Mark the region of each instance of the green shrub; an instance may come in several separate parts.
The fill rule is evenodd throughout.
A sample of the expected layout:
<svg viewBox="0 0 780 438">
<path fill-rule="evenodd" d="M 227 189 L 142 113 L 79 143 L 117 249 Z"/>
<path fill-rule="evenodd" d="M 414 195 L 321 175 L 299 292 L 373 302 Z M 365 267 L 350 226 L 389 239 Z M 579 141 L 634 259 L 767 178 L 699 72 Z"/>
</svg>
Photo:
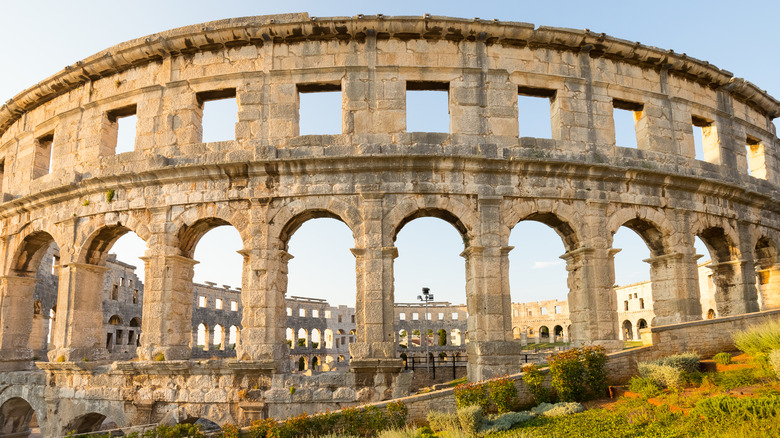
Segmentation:
<svg viewBox="0 0 780 438">
<path fill-rule="evenodd" d="M 454 390 L 454 394 L 457 408 L 463 408 L 469 406 L 476 405 L 482 407 L 483 409 L 487 409 L 489 402 L 486 385 L 479 383 L 468 383 L 457 385 Z"/>
<path fill-rule="evenodd" d="M 769 354 L 773 350 L 780 349 L 780 319 L 775 319 L 762 324 L 747 328 L 747 329 L 733 333 L 733 337 L 736 347 L 740 350 L 753 356 L 757 356 Z"/>
<path fill-rule="evenodd" d="M 186 437 L 197 438 L 204 438 L 205 434 L 200 429 L 199 425 L 191 424 L 179 424 L 172 426 L 160 425 L 153 429 L 144 432 L 143 437 L 146 438 L 182 438 Z"/>
<path fill-rule="evenodd" d="M 402 428 L 406 423 L 408 415 L 408 409 L 404 403 L 399 401 L 388 403 L 387 408 L 388 424 L 393 428 Z"/>
<path fill-rule="evenodd" d="M 579 401 L 602 396 L 606 388 L 606 372 L 604 368 L 607 360 L 604 348 L 598 346 L 571 349 L 551 356 L 548 359 L 552 385 L 561 400 L 566 401 Z"/>
<path fill-rule="evenodd" d="M 462 430 L 471 435 L 476 435 L 480 428 L 482 421 L 482 407 L 478 405 L 471 405 L 457 409 L 457 416 Z"/>
<path fill-rule="evenodd" d="M 274 429 L 276 428 L 277 424 L 272 418 L 268 418 L 266 419 L 256 420 L 251 423 L 247 436 L 250 438 L 264 438 L 272 435 Z"/>
<path fill-rule="evenodd" d="M 528 387 L 536 403 L 544 403 L 550 401 L 550 392 L 548 388 L 544 386 L 544 382 L 547 376 L 534 364 L 528 364 L 523 367 L 523 380 Z"/>
<path fill-rule="evenodd" d="M 746 368 L 744 369 L 740 369 L 721 372 L 715 374 L 715 384 L 720 388 L 726 390 L 730 390 L 735 388 L 753 385 L 759 381 L 758 377 L 755 369 Z"/>
<path fill-rule="evenodd" d="M 725 395 L 701 399 L 696 405 L 693 412 L 703 417 L 710 419 L 724 419 L 729 421 L 750 420 L 775 417 L 780 413 L 780 398 L 774 395 L 759 397 L 748 397 L 738 398 Z"/>
<path fill-rule="evenodd" d="M 726 352 L 722 352 L 713 356 L 713 361 L 718 364 L 725 365 L 729 365 L 732 361 L 732 355 Z"/>
<path fill-rule="evenodd" d="M 647 362 L 659 365 L 670 366 L 679 370 L 689 372 L 694 372 L 698 371 L 700 360 L 698 354 L 691 352 L 673 355 L 672 355 L 649 362 Z"/>
<path fill-rule="evenodd" d="M 629 382 L 629 390 L 635 393 L 639 394 L 644 398 L 650 398 L 655 396 L 661 393 L 662 387 L 653 380 L 642 377 L 632 377 Z"/>
<path fill-rule="evenodd" d="M 640 362 L 638 365 L 638 372 L 643 379 L 651 380 L 657 385 L 661 387 L 675 389 L 682 387 L 682 371 L 674 367 L 667 365 L 661 365 L 653 363 L 644 363 Z"/>
<path fill-rule="evenodd" d="M 503 413 L 510 412 L 512 408 L 517 402 L 517 389 L 513 380 L 503 376 L 502 378 L 492 379 L 487 382 L 489 396 L 499 413 Z"/>
<path fill-rule="evenodd" d="M 446 430 L 450 430 L 459 429 L 460 425 L 457 414 L 435 411 L 430 411 L 427 416 L 427 420 L 432 430 L 439 432 Z"/>
<path fill-rule="evenodd" d="M 222 431 L 216 435 L 220 438 L 241 438 L 242 434 L 241 429 L 235 425 L 231 424 L 226 424 L 222 426 Z"/>
<path fill-rule="evenodd" d="M 780 349 L 776 349 L 771 351 L 768 356 L 768 359 L 772 369 L 773 369 L 776 376 L 780 379 Z"/>
<path fill-rule="evenodd" d="M 562 402 L 557 404 L 543 403 L 531 409 L 531 413 L 537 415 L 548 417 L 557 417 L 581 412 L 585 409 L 580 403 L 572 402 Z"/>
</svg>

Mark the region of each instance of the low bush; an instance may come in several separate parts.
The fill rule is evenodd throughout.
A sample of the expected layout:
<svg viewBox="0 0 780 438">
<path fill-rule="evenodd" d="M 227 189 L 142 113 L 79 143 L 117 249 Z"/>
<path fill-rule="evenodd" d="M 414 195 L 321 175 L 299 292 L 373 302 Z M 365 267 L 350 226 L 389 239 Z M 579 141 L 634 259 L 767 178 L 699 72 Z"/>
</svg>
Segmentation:
<svg viewBox="0 0 780 438">
<path fill-rule="evenodd" d="M 732 361 L 732 355 L 726 352 L 722 352 L 713 356 L 712 361 L 718 364 L 725 365 L 729 365 Z"/>
<path fill-rule="evenodd" d="M 640 363 L 637 365 L 640 376 L 644 379 L 653 381 L 657 385 L 661 387 L 675 389 L 682 387 L 682 371 L 670 365 L 661 365 L 654 363 Z"/>
<path fill-rule="evenodd" d="M 758 382 L 760 378 L 757 374 L 755 369 L 746 368 L 744 369 L 740 369 L 720 372 L 715 374 L 715 385 L 724 390 L 729 390 L 741 387 L 750 386 Z"/>
<path fill-rule="evenodd" d="M 489 380 L 487 383 L 489 397 L 495 406 L 498 413 L 505 413 L 510 412 L 517 403 L 517 389 L 513 380 L 506 377 Z"/>
<path fill-rule="evenodd" d="M 486 384 L 476 382 L 478 383 L 468 383 L 457 385 L 454 390 L 454 394 L 457 408 L 463 408 L 474 405 L 479 406 L 485 409 L 488 407 L 489 403 Z"/>
<path fill-rule="evenodd" d="M 478 405 L 471 405 L 457 409 L 457 416 L 462 430 L 471 435 L 476 435 L 480 428 L 482 421 L 482 407 Z"/>
<path fill-rule="evenodd" d="M 661 393 L 663 388 L 652 379 L 641 377 L 632 377 L 630 380 L 628 389 L 632 392 L 639 394 L 645 399 L 654 397 Z"/>
<path fill-rule="evenodd" d="M 738 398 L 725 395 L 702 399 L 696 405 L 693 412 L 705 418 L 712 419 L 724 419 L 730 421 L 749 420 L 770 418 L 777 417 L 780 412 L 780 399 L 775 395 L 759 397 L 746 397 Z"/>
<path fill-rule="evenodd" d="M 387 408 L 387 414 L 388 418 L 387 421 L 390 427 L 395 428 L 401 428 L 405 426 L 407 420 L 408 414 L 408 409 L 404 403 L 399 401 L 388 403 Z"/>
<path fill-rule="evenodd" d="M 551 377 L 551 383 L 561 401 L 580 401 L 602 396 L 607 391 L 605 366 L 607 358 L 604 348 L 599 346 L 592 346 L 568 350 L 548 357 L 548 361 Z"/>
<path fill-rule="evenodd" d="M 733 337 L 736 347 L 740 350 L 755 357 L 769 354 L 773 350 L 780 349 L 780 319 L 776 319 L 762 324 L 747 328 L 747 329 L 733 333 Z"/>
<path fill-rule="evenodd" d="M 572 402 L 562 402 L 554 404 L 542 403 L 531 410 L 532 414 L 548 417 L 555 417 L 577 413 L 584 411 L 584 407 L 580 403 Z"/>
<path fill-rule="evenodd" d="M 545 387 L 544 384 L 546 376 L 535 364 L 528 364 L 523 367 L 523 380 L 528 387 L 536 403 L 543 403 L 551 401 L 550 398 L 550 392 L 549 388 Z"/>
<path fill-rule="evenodd" d="M 511 429 L 511 428 L 520 423 L 528 421 L 536 417 L 528 411 L 523 411 L 521 412 L 508 412 L 489 419 L 483 419 L 480 431 L 480 435 L 484 435 Z"/>
<path fill-rule="evenodd" d="M 435 411 L 430 411 L 427 416 L 427 420 L 431 429 L 437 432 L 440 432 L 446 430 L 452 430 L 459 429 L 460 425 L 457 414 Z"/>
</svg>

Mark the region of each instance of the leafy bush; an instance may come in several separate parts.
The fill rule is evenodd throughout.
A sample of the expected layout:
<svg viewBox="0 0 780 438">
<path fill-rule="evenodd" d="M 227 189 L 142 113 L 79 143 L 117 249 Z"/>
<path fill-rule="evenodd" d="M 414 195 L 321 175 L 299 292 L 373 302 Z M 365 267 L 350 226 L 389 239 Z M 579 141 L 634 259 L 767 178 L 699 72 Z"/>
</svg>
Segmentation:
<svg viewBox="0 0 780 438">
<path fill-rule="evenodd" d="M 732 355 L 726 352 L 722 352 L 713 356 L 713 361 L 718 364 L 725 365 L 729 365 L 732 361 Z"/>
<path fill-rule="evenodd" d="M 458 429 L 460 426 L 459 420 L 456 414 L 436 411 L 430 411 L 427 416 L 427 420 L 431 429 L 437 432 L 448 430 Z"/>
<path fill-rule="evenodd" d="M 273 419 L 269 418 L 266 419 L 256 420 L 252 422 L 249 428 L 248 435 L 249 438 L 264 438 L 272 435 L 272 431 L 276 428 L 277 424 Z"/>
<path fill-rule="evenodd" d="M 753 385 L 759 381 L 759 379 L 754 369 L 748 369 L 740 369 L 721 372 L 715 374 L 715 384 L 720 388 L 726 390 L 730 390 L 735 388 Z"/>
<path fill-rule="evenodd" d="M 552 385 L 557 392 L 559 398 L 564 401 L 579 401 L 601 396 L 606 389 L 606 372 L 604 368 L 607 359 L 604 348 L 599 346 L 576 348 L 550 356 L 548 360 L 551 377 Z"/>
<path fill-rule="evenodd" d="M 222 432 L 218 434 L 218 437 L 223 438 L 241 438 L 242 434 L 241 429 L 235 425 L 231 424 L 226 424 L 222 426 Z"/>
<path fill-rule="evenodd" d="M 563 402 L 555 404 L 543 403 L 531 409 L 531 413 L 537 415 L 548 417 L 554 417 L 573 414 L 581 412 L 585 409 L 580 403 L 572 402 Z"/>
<path fill-rule="evenodd" d="M 696 405 L 693 412 L 706 418 L 713 419 L 717 419 L 721 418 L 729 421 L 776 417 L 780 412 L 780 398 L 774 395 L 759 397 L 748 397 L 738 398 L 725 395 L 702 399 Z"/>
<path fill-rule="evenodd" d="M 182 438 L 186 437 L 199 438 L 204 438 L 205 434 L 200 429 L 199 425 L 191 424 L 178 424 L 174 426 L 170 426 L 160 425 L 153 429 L 144 432 L 143 437 L 146 438 Z"/>
<path fill-rule="evenodd" d="M 516 403 L 517 399 L 517 389 L 513 380 L 503 376 L 502 378 L 492 379 L 487 382 L 489 396 L 499 413 L 503 413 L 510 412 L 512 408 Z"/>
<path fill-rule="evenodd" d="M 733 333 L 733 337 L 736 347 L 740 350 L 753 356 L 767 355 L 773 350 L 780 349 L 780 319 L 775 319 L 762 324 L 747 328 L 747 329 Z"/>
<path fill-rule="evenodd" d="M 644 399 L 653 397 L 657 395 L 662 391 L 662 387 L 655 382 L 654 380 L 642 377 L 632 377 L 629 382 L 629 390 L 635 393 L 640 394 Z"/>
<path fill-rule="evenodd" d="M 536 364 L 528 364 L 523 367 L 523 380 L 528 387 L 536 402 L 537 403 L 544 403 L 550 401 L 550 392 L 548 388 L 543 385 L 546 378 L 545 373 L 539 370 Z"/>
<path fill-rule="evenodd" d="M 643 379 L 651 380 L 657 385 L 666 388 L 676 389 L 682 387 L 682 381 L 681 370 L 669 365 L 661 365 L 654 363 L 646 363 L 640 362 L 638 365 L 638 372 Z"/>
<path fill-rule="evenodd" d="M 468 383 L 457 385 L 454 390 L 454 394 L 457 408 L 463 408 L 469 406 L 476 405 L 482 407 L 483 409 L 487 409 L 489 402 L 486 385 L 479 383 Z"/>
<path fill-rule="evenodd" d="M 402 428 L 406 423 L 408 415 L 408 409 L 404 403 L 399 401 L 388 403 L 387 408 L 388 423 L 390 427 L 397 428 Z"/>
<path fill-rule="evenodd" d="M 697 353 L 689 352 L 687 353 L 677 354 L 658 359 L 649 363 L 674 367 L 679 370 L 689 372 L 695 372 L 699 369 L 700 358 Z"/>
<path fill-rule="evenodd" d="M 478 405 L 471 405 L 457 409 L 457 416 L 462 430 L 471 435 L 476 435 L 480 428 L 482 421 L 482 407 Z"/>
<path fill-rule="evenodd" d="M 768 360 L 769 360 L 771 367 L 774 371 L 777 377 L 780 378 L 780 349 L 776 349 L 771 351 L 768 356 Z"/>
</svg>

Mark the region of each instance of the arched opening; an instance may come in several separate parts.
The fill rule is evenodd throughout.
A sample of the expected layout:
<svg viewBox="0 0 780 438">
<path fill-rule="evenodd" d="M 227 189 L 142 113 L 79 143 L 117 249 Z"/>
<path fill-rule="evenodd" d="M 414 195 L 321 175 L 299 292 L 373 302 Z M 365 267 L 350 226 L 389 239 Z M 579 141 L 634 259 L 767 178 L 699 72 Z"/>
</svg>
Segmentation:
<svg viewBox="0 0 780 438">
<path fill-rule="evenodd" d="M 23 437 L 27 436 L 38 427 L 36 415 L 34 410 L 28 402 L 21 398 L 15 397 L 9 399 L 0 406 L 0 436 L 16 436 Z"/>
<path fill-rule="evenodd" d="M 451 332 L 451 345 L 456 346 L 460 346 L 463 344 L 461 334 L 461 330 L 457 329 L 453 329 Z"/>
<path fill-rule="evenodd" d="M 224 337 L 225 335 L 223 327 L 219 324 L 216 324 L 214 328 L 214 334 L 212 343 L 213 343 L 214 350 L 224 350 L 224 344 L 225 346 Z"/>
<path fill-rule="evenodd" d="M 438 339 L 438 346 L 446 346 L 447 344 L 447 334 L 446 330 L 442 329 L 440 329 L 435 333 L 437 333 Z"/>
<path fill-rule="evenodd" d="M 240 333 L 240 330 L 237 325 L 232 325 L 231 327 L 230 325 L 228 340 L 228 345 L 231 350 L 235 350 L 237 345 Z"/>
<path fill-rule="evenodd" d="M 311 347 L 315 349 L 321 348 L 321 333 L 319 329 L 315 328 L 313 328 L 311 334 Z"/>
<path fill-rule="evenodd" d="M 755 267 L 757 279 L 756 284 L 758 291 L 758 302 L 760 310 L 768 310 L 780 308 L 780 267 L 777 262 L 778 251 L 774 241 L 770 237 L 762 236 L 757 241 L 755 248 Z"/>
<path fill-rule="evenodd" d="M 58 297 L 59 267 L 59 248 L 49 233 L 42 231 L 30 233 L 21 241 L 14 254 L 9 273 L 4 279 L 8 294 L 20 298 L 13 300 L 13 306 L 6 304 L 0 311 L 0 320 L 13 320 L 14 324 L 4 325 L 0 331 L 2 338 L 1 344 L 6 351 L 0 352 L 0 360 L 6 357 L 28 360 L 39 360 L 45 356 L 51 339 L 49 333 L 53 324 L 49 314 L 43 311 L 55 307 Z"/>
<path fill-rule="evenodd" d="M 96 412 L 92 412 L 77 417 L 73 419 L 63 428 L 62 435 L 87 433 L 110 429 L 118 427 L 113 420 L 108 419 L 105 415 Z"/>
<path fill-rule="evenodd" d="M 200 323 L 197 327 L 197 347 L 199 350 L 208 351 L 209 347 L 209 332 L 208 328 L 204 323 Z"/>
<path fill-rule="evenodd" d="M 324 333 L 325 343 L 325 347 L 326 349 L 330 349 L 334 348 L 334 340 L 333 331 L 329 328 L 327 329 L 326 329 Z"/>
<path fill-rule="evenodd" d="M 307 331 L 302 328 L 298 330 L 297 339 L 297 347 L 305 348 L 309 346 L 308 343 L 308 338 Z"/>
<path fill-rule="evenodd" d="M 312 370 L 317 370 L 317 368 L 320 364 L 320 362 L 319 357 L 315 356 L 312 358 L 311 365 Z"/>
<path fill-rule="evenodd" d="M 539 329 L 539 333 L 540 343 L 548 343 L 550 342 L 550 338 L 549 329 L 547 326 L 541 326 Z"/>
<path fill-rule="evenodd" d="M 298 371 L 303 371 L 307 369 L 307 366 L 305 357 L 300 357 L 298 361 Z"/>
<path fill-rule="evenodd" d="M 196 321 L 212 320 L 218 314 L 220 323 L 213 326 L 212 337 L 207 343 L 209 350 L 227 351 L 231 353 L 218 356 L 231 355 L 240 343 L 241 317 L 237 304 L 241 302 L 242 276 L 245 260 L 241 252 L 244 246 L 242 238 L 238 230 L 224 219 L 211 217 L 201 219 L 189 226 L 183 226 L 179 233 L 179 242 L 182 255 L 198 261 L 193 267 L 192 284 L 192 293 L 200 301 L 192 309 L 191 321 L 193 328 Z"/>
<path fill-rule="evenodd" d="M 286 330 L 286 341 L 288 345 L 289 348 L 294 349 L 297 345 L 297 341 L 295 337 L 295 334 L 293 329 L 288 327 Z"/>
<path fill-rule="evenodd" d="M 699 276 L 699 287 L 702 309 L 715 309 L 718 316 L 729 316 L 758 310 L 758 299 L 755 284 L 754 272 L 749 272 L 739 263 L 730 263 L 741 259 L 739 249 L 729 237 L 722 227 L 710 227 L 700 232 L 697 236 L 697 252 L 701 252 L 710 256 L 711 262 L 704 261 L 700 263 L 697 272 Z M 703 245 L 707 250 L 702 250 Z"/>
<path fill-rule="evenodd" d="M 709 309 L 707 312 L 706 318 L 709 319 L 715 319 L 716 317 L 716 313 L 714 309 Z"/>
<path fill-rule="evenodd" d="M 645 319 L 639 319 L 637 322 L 637 329 L 640 330 L 648 328 L 648 325 Z"/>
<path fill-rule="evenodd" d="M 564 342 L 564 330 L 562 326 L 558 325 L 557 324 L 554 328 L 554 338 L 553 342 Z"/>
<path fill-rule="evenodd" d="M 408 341 L 409 343 L 408 333 L 406 329 L 403 329 L 399 331 L 399 347 L 404 348 L 408 348 Z"/>
<path fill-rule="evenodd" d="M 432 310 L 426 311 L 422 301 L 417 299 L 423 287 L 427 287 L 434 296 L 434 300 L 428 303 L 430 308 L 431 303 L 461 305 L 465 304 L 465 261 L 460 255 L 465 248 L 464 242 L 467 232 L 460 220 L 452 214 L 443 210 L 420 210 L 404 219 L 395 231 L 394 241 L 398 254 L 393 266 L 395 303 L 409 303 L 410 311 L 418 314 L 421 328 L 423 322 L 431 325 Z"/>
<path fill-rule="evenodd" d="M 632 324 L 629 320 L 625 320 L 622 324 L 622 332 L 623 340 L 626 341 L 630 341 L 634 339 L 633 328 Z"/>
</svg>

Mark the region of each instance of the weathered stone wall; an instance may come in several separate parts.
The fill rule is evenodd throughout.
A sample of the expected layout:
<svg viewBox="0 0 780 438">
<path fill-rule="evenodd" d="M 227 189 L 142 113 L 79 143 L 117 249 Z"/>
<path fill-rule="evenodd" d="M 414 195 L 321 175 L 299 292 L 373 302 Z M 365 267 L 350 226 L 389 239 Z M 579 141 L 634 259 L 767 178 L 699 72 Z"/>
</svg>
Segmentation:
<svg viewBox="0 0 780 438">
<path fill-rule="evenodd" d="M 192 369 L 193 257 L 199 238 L 215 226 L 233 225 L 242 237 L 241 332 L 236 362 L 265 377 L 289 371 L 285 307 L 289 237 L 307 220 L 324 216 L 341 220 L 353 231 L 356 266 L 355 342 L 348 344 L 356 388 L 393 387 L 402 374 L 395 340 L 393 266 L 396 234 L 407 222 L 427 215 L 447 220 L 464 239 L 469 379 L 476 380 L 517 371 L 520 344 L 514 341 L 508 274 L 509 233 L 520 220 L 537 220 L 553 228 L 564 242 L 569 291 L 570 339 L 577 345 L 597 343 L 613 350 L 621 348 L 614 289 L 613 234 L 624 225 L 639 233 L 649 246 L 654 315 L 658 326 L 702 319 L 694 239 L 698 235 L 711 250 L 716 315 L 726 317 L 780 307 L 780 274 L 777 253 L 780 224 L 778 140 L 771 120 L 780 114 L 780 103 L 752 84 L 695 58 L 589 32 L 512 23 L 432 17 L 361 16 L 311 19 L 306 13 L 226 20 L 172 30 L 120 44 L 70 66 L 0 106 L 0 159 L 4 168 L 0 209 L 0 368 L 4 370 L 30 369 L 34 355 L 28 341 L 33 327 L 35 278 L 47 249 L 55 242 L 60 254 L 56 318 L 48 357 L 75 377 L 73 365 L 83 360 L 107 366 L 102 306 L 108 250 L 120 236 L 132 230 L 147 243 L 141 341 L 136 350 L 142 367 L 162 358 Z M 341 134 L 299 136 L 299 94 L 338 89 L 342 97 Z M 448 92 L 449 133 L 406 132 L 406 91 L 428 89 Z M 203 103 L 234 95 L 239 108 L 234 141 L 202 142 Z M 549 99 L 552 139 L 519 138 L 518 95 Z M 638 149 L 615 145 L 613 110 L 633 110 Z M 117 120 L 134 113 L 138 118 L 133 152 L 116 154 Z M 95 380 L 94 406 L 133 397 L 138 391 L 103 393 L 120 378 Z M 78 398 L 62 376 L 46 396 L 51 405 L 77 403 Z M 703 127 L 704 157 L 695 158 L 692 125 Z M 395 389 L 369 393 L 373 400 L 389 396 Z"/>
</svg>

